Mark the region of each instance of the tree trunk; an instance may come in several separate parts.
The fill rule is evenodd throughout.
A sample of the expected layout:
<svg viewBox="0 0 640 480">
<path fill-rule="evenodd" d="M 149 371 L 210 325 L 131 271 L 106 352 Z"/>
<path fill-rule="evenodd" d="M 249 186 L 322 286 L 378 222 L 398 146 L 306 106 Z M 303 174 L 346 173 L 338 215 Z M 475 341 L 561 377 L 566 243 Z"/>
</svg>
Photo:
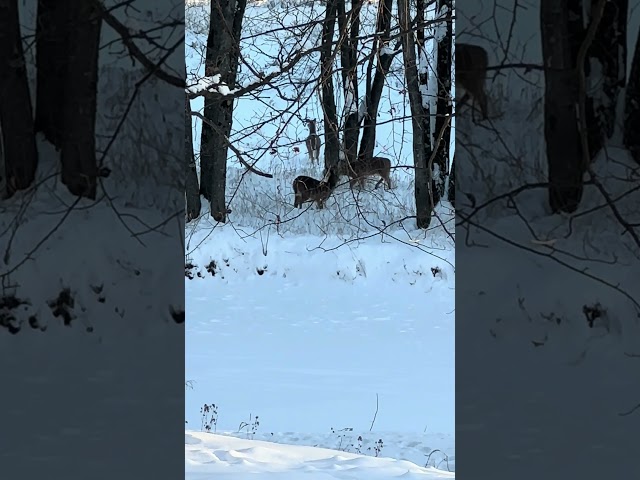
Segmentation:
<svg viewBox="0 0 640 480">
<path fill-rule="evenodd" d="M 211 216 L 218 222 L 226 222 L 227 209 L 226 202 L 226 181 L 228 142 L 232 127 L 233 99 L 218 94 L 205 97 L 204 117 L 208 120 L 202 125 L 200 158 L 201 174 L 200 192 L 210 203 Z M 211 5 L 210 28 L 208 33 L 205 73 L 207 77 L 220 74 L 220 80 L 231 88 L 235 87 L 239 63 L 241 30 L 247 0 L 212 0 Z"/>
<path fill-rule="evenodd" d="M 344 116 L 344 132 L 343 137 L 344 153 L 349 163 L 354 162 L 357 156 L 359 129 L 359 105 L 357 60 L 358 50 L 358 39 L 360 20 L 360 12 L 363 0 L 352 0 L 352 7 L 349 12 L 345 12 L 345 0 L 338 0 L 338 21 L 342 42 L 340 43 L 343 87 L 345 97 Z"/>
<path fill-rule="evenodd" d="M 2 134 L 6 181 L 6 196 L 10 198 L 16 191 L 28 188 L 34 182 L 38 161 L 38 156 L 35 140 L 32 106 L 25 64 L 19 19 L 18 0 L 0 0 L 0 127 Z"/>
<path fill-rule="evenodd" d="M 201 212 L 201 204 L 200 193 L 193 146 L 192 125 L 190 101 L 185 93 L 185 154 L 186 176 L 186 200 L 187 222 L 195 219 L 199 217 Z"/>
<path fill-rule="evenodd" d="M 626 90 L 625 99 L 624 122 L 624 144 L 629 151 L 633 159 L 640 164 L 640 33 L 636 42 L 633 59 L 631 65 L 629 79 Z"/>
<path fill-rule="evenodd" d="M 566 2 L 559 2 L 555 0 L 541 0 L 541 18 L 542 50 L 545 69 L 544 131 L 545 135 L 549 185 L 549 202 L 553 212 L 575 212 L 582 198 L 583 186 L 583 160 L 576 116 L 576 108 L 578 97 L 576 71 L 574 67 L 575 57 L 569 38 L 569 9 Z"/>
<path fill-rule="evenodd" d="M 70 20 L 68 16 L 69 9 L 66 3 L 55 0 L 38 0 L 37 9 L 36 42 L 36 62 L 37 72 L 35 132 L 43 132 L 45 138 L 59 150 L 62 146 L 64 99 L 62 93 L 65 89 L 65 76 L 68 52 L 67 47 Z"/>
<path fill-rule="evenodd" d="M 444 193 L 445 180 L 448 169 L 450 150 L 450 121 L 452 116 L 451 87 L 452 57 L 452 20 L 446 20 L 446 33 L 437 44 L 437 67 L 438 91 L 435 128 L 433 145 L 436 149 L 436 141 L 445 127 L 439 146 L 438 144 L 432 168 L 433 186 L 432 184 L 434 206 L 438 204 Z M 452 0 L 438 0 L 438 12 L 448 12 L 450 17 L 452 11 Z"/>
<path fill-rule="evenodd" d="M 373 157 L 375 143 L 378 109 L 386 77 L 394 57 L 393 52 L 389 49 L 390 37 L 391 15 L 393 0 L 383 0 L 378 11 L 376 32 L 380 34 L 379 38 L 375 39 L 373 49 L 374 54 L 369 62 L 366 89 L 366 112 L 364 120 L 363 131 L 360 145 L 359 158 L 363 159 Z M 371 71 L 377 58 L 376 74 L 371 82 Z"/>
<path fill-rule="evenodd" d="M 73 195 L 96 199 L 98 169 L 96 157 L 95 132 L 99 46 L 102 20 L 95 3 L 84 0 L 70 0 L 65 3 L 70 24 L 66 56 L 67 66 L 64 81 L 63 131 L 61 156 L 62 172 L 62 181 Z"/>
<path fill-rule="evenodd" d="M 342 0 L 327 0 L 326 11 L 325 18 L 323 22 L 321 52 L 321 83 L 322 103 L 325 125 L 325 156 L 324 154 L 325 169 L 338 164 L 340 148 L 335 100 L 334 95 L 333 76 L 333 55 L 332 48 L 336 19 L 338 2 Z"/>
<path fill-rule="evenodd" d="M 451 167 L 449 176 L 448 191 L 448 197 L 447 195 L 448 200 L 451 204 L 451 205 L 455 210 L 455 191 L 456 187 L 455 168 L 455 153 L 451 163 Z"/>
<path fill-rule="evenodd" d="M 627 20 L 628 0 L 620 0 L 616 2 L 607 2 L 592 46 L 591 54 L 601 65 L 603 75 L 601 103 L 597 108 L 597 114 L 608 138 L 612 137 L 616 124 L 616 113 L 619 94 L 626 82 L 627 34 Z M 592 10 L 598 1 L 592 0 Z"/>
<path fill-rule="evenodd" d="M 412 114 L 413 147 L 415 174 L 416 224 L 418 228 L 424 229 L 429 228 L 433 206 L 431 194 L 431 172 L 427 165 L 428 159 L 425 155 L 424 109 L 422 105 L 422 97 L 420 90 L 416 60 L 416 47 L 414 39 L 414 33 L 411 27 L 411 18 L 408 0 L 398 0 L 398 17 L 401 34 L 406 84 L 409 97 L 411 114 Z"/>
</svg>

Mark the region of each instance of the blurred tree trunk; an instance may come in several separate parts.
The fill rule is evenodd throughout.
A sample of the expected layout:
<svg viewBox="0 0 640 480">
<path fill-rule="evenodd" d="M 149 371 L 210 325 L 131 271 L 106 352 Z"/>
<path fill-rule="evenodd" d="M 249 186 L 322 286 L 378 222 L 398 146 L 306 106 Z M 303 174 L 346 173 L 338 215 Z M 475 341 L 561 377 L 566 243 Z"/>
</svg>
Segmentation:
<svg viewBox="0 0 640 480">
<path fill-rule="evenodd" d="M 626 79 L 627 35 L 628 0 L 620 0 L 616 2 L 607 2 L 604 7 L 603 15 L 598 27 L 591 51 L 593 57 L 600 63 L 603 75 L 601 103 L 597 108 L 597 113 L 606 135 L 610 139 L 615 131 L 617 105 L 620 92 L 625 85 Z M 599 0 L 591 0 L 593 9 Z"/>
<path fill-rule="evenodd" d="M 445 180 L 448 169 L 450 150 L 450 122 L 452 115 L 451 86 L 452 58 L 452 41 L 453 35 L 451 18 L 446 23 L 446 33 L 437 43 L 437 68 L 438 90 L 434 140 L 433 144 L 435 149 L 436 141 L 444 127 L 445 128 L 432 165 L 432 192 L 434 206 L 438 204 L 444 194 Z M 438 10 L 441 16 L 446 15 L 451 16 L 452 10 L 452 0 L 438 0 Z M 427 119 L 430 112 L 427 109 Z M 417 0 L 422 3 L 425 0 Z M 428 68 L 425 63 L 424 69 Z M 426 51 L 424 61 L 426 62 Z"/>
<path fill-rule="evenodd" d="M 553 212 L 574 212 L 581 201 L 583 190 L 583 158 L 576 116 L 576 106 L 578 102 L 578 83 L 574 64 L 577 52 L 571 47 L 569 22 L 570 12 L 568 2 L 559 2 L 555 0 L 541 0 L 541 17 L 542 49 L 545 72 L 544 129 L 548 167 L 549 191 L 549 202 Z"/>
<path fill-rule="evenodd" d="M 35 140 L 32 106 L 23 50 L 19 18 L 18 0 L 0 0 L 0 127 L 2 135 L 6 182 L 6 195 L 10 198 L 16 191 L 28 188 L 34 182 L 38 161 L 38 155 Z"/>
<path fill-rule="evenodd" d="M 70 20 L 68 16 L 69 10 L 66 3 L 55 0 L 38 0 L 37 9 L 36 42 L 36 61 L 37 75 L 35 128 L 37 132 L 42 132 L 47 140 L 58 149 L 62 148 L 63 124 L 64 98 L 62 94 L 65 88 L 66 59 L 68 54 L 67 47 Z"/>
<path fill-rule="evenodd" d="M 398 18 L 401 35 L 403 53 L 405 76 L 412 117 L 413 145 L 413 150 L 415 173 L 416 224 L 418 228 L 425 229 L 429 227 L 433 208 L 431 192 L 431 171 L 427 165 L 426 148 L 424 140 L 425 132 L 425 112 L 423 106 L 423 100 L 420 89 L 416 59 L 416 47 L 414 39 L 414 32 L 411 26 L 411 20 L 409 0 L 398 0 Z"/>
<path fill-rule="evenodd" d="M 322 106 L 324 115 L 325 127 L 325 150 L 324 155 L 325 169 L 338 164 L 340 156 L 340 147 L 337 116 L 334 94 L 333 77 L 333 64 L 332 66 L 333 56 L 332 46 L 338 7 L 338 2 L 343 0 L 327 0 L 325 18 L 323 22 L 321 46 L 321 73 L 320 80 L 321 86 Z"/>
<path fill-rule="evenodd" d="M 97 102 L 98 64 L 102 18 L 95 3 L 84 0 L 69 0 L 64 4 L 70 24 L 66 56 L 66 69 L 62 94 L 64 100 L 63 113 L 63 129 L 61 158 L 62 170 L 62 181 L 73 195 L 96 199 L 98 170 L 95 141 L 95 127 Z"/>
<path fill-rule="evenodd" d="M 378 11 L 376 32 L 381 36 L 375 38 L 372 50 L 375 54 L 371 58 L 368 64 L 365 95 L 366 109 L 358 158 L 363 159 L 373 157 L 375 145 L 377 118 L 379 105 L 386 77 L 395 54 L 390 47 L 391 12 L 394 0 L 381 0 Z M 377 63 L 374 78 L 371 78 L 374 63 Z"/>
<path fill-rule="evenodd" d="M 209 121 L 202 124 L 200 159 L 201 173 L 200 193 L 210 202 L 211 216 L 218 222 L 226 222 L 227 209 L 226 202 L 226 181 L 228 146 L 228 140 L 232 128 L 234 99 L 219 94 L 205 95 L 204 117 Z M 205 63 L 205 75 L 209 77 L 219 73 L 220 81 L 231 88 L 235 87 L 239 64 L 241 31 L 247 0 L 212 0 L 211 5 L 209 30 Z"/>
<path fill-rule="evenodd" d="M 345 103 L 343 143 L 345 156 L 349 163 L 355 162 L 358 152 L 359 126 L 360 122 L 359 115 L 359 97 L 358 86 L 359 82 L 357 65 L 358 59 L 358 39 L 360 23 L 360 13 L 363 0 L 352 0 L 350 12 L 346 12 L 345 0 L 337 0 L 338 20 L 340 35 L 343 39 L 340 45 L 341 52 L 342 78 Z"/>
<path fill-rule="evenodd" d="M 201 204 L 199 184 L 197 173 L 193 146 L 192 121 L 190 102 L 188 95 L 185 94 L 185 154 L 186 176 L 186 196 L 187 222 L 195 219 L 199 217 L 201 212 Z"/>
<path fill-rule="evenodd" d="M 640 164 L 640 33 L 636 41 L 634 54 L 630 70 L 629 81 L 627 85 L 625 97 L 624 116 L 623 128 L 624 130 L 624 144 L 629 151 L 635 161 Z"/>
<path fill-rule="evenodd" d="M 447 197 L 449 202 L 450 202 L 452 207 L 455 209 L 455 191 L 456 187 L 455 168 L 455 153 L 451 163 L 450 175 L 449 173 L 448 193 Z"/>
</svg>

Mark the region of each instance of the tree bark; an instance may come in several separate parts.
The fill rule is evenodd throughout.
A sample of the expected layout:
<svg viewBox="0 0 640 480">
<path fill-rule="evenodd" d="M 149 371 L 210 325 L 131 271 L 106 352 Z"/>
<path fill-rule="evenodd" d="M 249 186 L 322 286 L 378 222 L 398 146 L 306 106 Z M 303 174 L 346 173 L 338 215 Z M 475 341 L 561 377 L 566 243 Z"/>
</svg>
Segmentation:
<svg viewBox="0 0 640 480">
<path fill-rule="evenodd" d="M 338 0 L 338 20 L 341 39 L 340 43 L 343 87 L 345 97 L 344 130 L 343 137 L 344 153 L 349 163 L 355 162 L 357 155 L 359 132 L 359 105 L 357 61 L 358 49 L 358 40 L 360 20 L 360 12 L 363 0 L 352 0 L 350 12 L 346 12 L 345 5 L 345 0 Z"/>
<path fill-rule="evenodd" d="M 406 83 L 409 96 L 411 114 L 412 114 L 413 147 L 415 174 L 416 224 L 418 228 L 425 229 L 429 227 L 433 208 L 431 192 L 431 171 L 427 165 L 428 159 L 425 155 L 424 109 L 422 105 L 422 97 L 420 90 L 416 60 L 416 47 L 414 39 L 414 33 L 411 27 L 410 9 L 408 0 L 398 0 L 398 16 L 401 35 Z"/>
<path fill-rule="evenodd" d="M 583 159 L 576 115 L 576 106 L 578 102 L 578 83 L 574 64 L 576 56 L 569 38 L 569 18 L 570 14 L 567 2 L 558 2 L 554 0 L 541 0 L 541 9 L 542 49 L 545 73 L 544 129 L 548 167 L 549 193 L 549 202 L 553 212 L 574 212 L 581 201 L 583 190 Z"/>
<path fill-rule="evenodd" d="M 84 0 L 70 0 L 65 3 L 70 24 L 66 56 L 67 63 L 64 81 L 63 100 L 63 128 L 61 160 L 62 168 L 62 181 L 73 195 L 96 199 L 98 170 L 96 157 L 95 134 L 99 47 L 102 19 L 95 3 Z"/>
<path fill-rule="evenodd" d="M 376 31 L 381 35 L 374 40 L 373 55 L 369 63 L 366 88 L 366 108 L 359 154 L 359 159 L 367 159 L 373 157 L 375 143 L 378 109 L 386 77 L 394 57 L 389 45 L 390 41 L 391 15 L 393 0 L 382 0 L 378 12 Z M 371 71 L 376 60 L 377 62 L 376 71 L 373 80 L 371 80 Z"/>
<path fill-rule="evenodd" d="M 38 155 L 35 140 L 32 106 L 28 82 L 20 29 L 18 0 L 0 0 L 0 127 L 2 134 L 6 181 L 6 196 L 10 198 L 16 191 L 28 188 L 34 182 L 38 161 Z"/>
<path fill-rule="evenodd" d="M 450 175 L 449 173 L 448 193 L 447 198 L 453 208 L 455 209 L 455 191 L 456 187 L 455 168 L 455 153 L 451 163 Z"/>
<path fill-rule="evenodd" d="M 446 20 L 446 33 L 437 44 L 437 67 L 438 91 L 434 137 L 434 149 L 441 131 L 445 128 L 440 143 L 437 147 L 432 169 L 433 186 L 432 184 L 434 206 L 438 204 L 444 193 L 445 181 L 448 168 L 450 149 L 450 120 L 452 115 L 451 88 L 452 56 L 452 20 Z M 452 12 L 452 0 L 438 0 L 438 12 Z"/>
<path fill-rule="evenodd" d="M 616 113 L 619 94 L 626 82 L 627 34 L 628 0 L 620 0 L 616 2 L 606 2 L 604 9 L 603 16 L 596 32 L 596 36 L 592 45 L 592 56 L 601 64 L 603 76 L 602 89 L 602 102 L 597 109 L 597 114 L 608 138 L 612 137 L 616 124 Z M 592 10 L 598 1 L 592 0 Z"/>
<path fill-rule="evenodd" d="M 325 169 L 337 165 L 340 157 L 340 148 L 336 108 L 334 95 L 333 76 L 333 56 L 332 46 L 335 27 L 338 3 L 341 0 L 327 0 L 325 17 L 323 24 L 321 46 L 321 83 L 322 103 L 325 125 L 325 150 L 324 155 Z"/>
<path fill-rule="evenodd" d="M 624 126 L 623 124 L 624 138 L 624 144 L 629 151 L 633 159 L 640 164 L 640 33 L 636 42 L 634 54 L 630 70 L 629 80 L 627 86 L 625 95 Z"/>
<path fill-rule="evenodd" d="M 36 65 L 37 71 L 35 132 L 42 132 L 47 140 L 58 149 L 62 148 L 64 99 L 62 93 L 65 89 L 65 78 L 67 63 L 68 49 L 67 49 L 70 19 L 68 16 L 69 10 L 66 3 L 55 0 L 38 0 L 37 9 L 36 42 Z"/>
<path fill-rule="evenodd" d="M 199 218 L 201 211 L 201 202 L 199 184 L 195 160 L 193 145 L 192 125 L 190 101 L 185 93 L 185 154 L 186 176 L 186 200 L 187 222 Z"/>
<path fill-rule="evenodd" d="M 226 202 L 226 181 L 228 142 L 232 127 L 233 99 L 221 95 L 205 96 L 204 117 L 209 121 L 202 124 L 200 160 L 201 172 L 200 192 L 210 203 L 211 216 L 218 222 L 226 222 L 227 209 Z M 235 87 L 239 63 L 241 30 L 247 0 L 212 0 L 211 5 L 211 12 L 205 64 L 205 73 L 207 77 L 219 74 L 220 80 L 231 88 Z"/>
</svg>

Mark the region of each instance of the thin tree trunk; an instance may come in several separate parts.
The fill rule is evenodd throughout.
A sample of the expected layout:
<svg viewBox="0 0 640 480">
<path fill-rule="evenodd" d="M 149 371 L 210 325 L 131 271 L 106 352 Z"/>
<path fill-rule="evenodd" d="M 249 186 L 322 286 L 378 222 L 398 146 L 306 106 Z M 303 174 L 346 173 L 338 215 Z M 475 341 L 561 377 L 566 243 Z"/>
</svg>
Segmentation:
<svg viewBox="0 0 640 480">
<path fill-rule="evenodd" d="M 448 193 L 447 198 L 453 208 L 455 209 L 455 191 L 456 187 L 455 166 L 455 153 L 451 163 L 450 175 L 449 173 Z"/>
<path fill-rule="evenodd" d="M 339 0 L 327 0 L 326 11 L 325 18 L 323 22 L 321 52 L 321 83 L 322 103 L 325 125 L 325 154 L 324 156 L 325 168 L 337 165 L 340 157 L 340 148 L 336 108 L 334 95 L 333 76 L 333 56 L 332 46 L 335 27 L 338 3 Z"/>
<path fill-rule="evenodd" d="M 594 41 L 592 45 L 591 56 L 600 62 L 603 75 L 601 102 L 597 109 L 597 114 L 608 138 L 612 137 L 616 124 L 616 113 L 619 94 L 626 82 L 627 32 L 628 0 L 620 0 L 616 2 L 606 2 L 604 9 L 603 16 L 598 27 Z M 592 0 L 592 10 L 598 1 Z"/>
<path fill-rule="evenodd" d="M 45 138 L 59 150 L 62 146 L 64 99 L 62 93 L 65 88 L 65 79 L 68 51 L 67 46 L 70 20 L 68 16 L 70 12 L 67 3 L 56 0 L 38 0 L 37 9 L 36 42 L 36 61 L 37 75 L 35 128 L 37 132 L 43 132 Z"/>
<path fill-rule="evenodd" d="M 625 99 L 624 122 L 624 144 L 629 151 L 635 161 L 640 164 L 640 33 L 636 42 L 633 59 L 631 65 L 629 79 L 626 90 Z"/>
<path fill-rule="evenodd" d="M 431 172 L 427 165 L 427 159 L 425 155 L 424 130 L 424 112 L 420 90 L 416 60 L 416 47 L 414 39 L 414 33 L 411 28 L 411 18 L 408 0 L 398 0 L 398 16 L 401 35 L 406 83 L 409 96 L 411 115 L 412 113 L 413 148 L 415 177 L 416 226 L 423 229 L 429 228 L 433 206 L 431 196 Z"/>
<path fill-rule="evenodd" d="M 192 124 L 190 101 L 185 93 L 185 154 L 186 176 L 186 198 L 187 222 L 195 219 L 199 217 L 201 212 L 201 202 L 198 177 L 196 168 L 195 157 L 193 147 Z"/>
<path fill-rule="evenodd" d="M 549 202 L 553 212 L 575 212 L 582 198 L 583 186 L 583 158 L 576 117 L 576 108 L 578 97 L 576 71 L 574 67 L 575 57 L 569 37 L 569 9 L 566 2 L 559 2 L 555 0 L 541 0 L 541 20 L 543 61 L 546 68 L 545 73 L 544 129 L 548 167 L 549 189 Z"/>
<path fill-rule="evenodd" d="M 357 66 L 358 40 L 360 20 L 360 12 L 363 0 L 352 0 L 350 12 L 345 12 L 345 0 L 338 0 L 338 22 L 342 41 L 340 42 L 342 71 L 343 89 L 345 97 L 345 112 L 343 141 L 345 157 L 349 163 L 354 162 L 357 156 L 359 129 L 359 103 Z"/>
<path fill-rule="evenodd" d="M 228 142 L 232 127 L 233 99 L 218 94 L 205 97 L 204 117 L 209 121 L 202 124 L 200 160 L 201 172 L 200 192 L 210 203 L 211 216 L 218 222 L 226 222 L 227 209 L 226 202 L 226 181 Z M 212 0 L 211 5 L 210 25 L 207 46 L 205 69 L 205 76 L 220 74 L 220 81 L 234 88 L 238 72 L 240 49 L 239 42 L 241 37 L 242 23 L 246 6 L 246 0 Z"/>
<path fill-rule="evenodd" d="M 98 169 L 96 157 L 95 134 L 99 46 L 102 20 L 95 3 L 84 0 L 71 0 L 64 3 L 72 26 L 69 31 L 66 60 L 67 64 L 63 94 L 64 101 L 63 114 L 63 132 L 61 157 L 62 171 L 62 181 L 73 195 L 96 199 Z"/>
<path fill-rule="evenodd" d="M 10 198 L 16 191 L 28 188 L 34 182 L 38 161 L 35 139 L 32 107 L 23 50 L 19 19 L 18 0 L 0 0 L 0 127 L 2 134 L 6 181 L 6 196 Z"/>
<path fill-rule="evenodd" d="M 359 154 L 359 159 L 367 159 L 373 157 L 375 143 L 378 109 L 386 77 L 392 62 L 394 55 L 389 46 L 390 40 L 391 15 L 393 0 L 382 0 L 379 6 L 376 31 L 381 35 L 375 41 L 373 49 L 374 54 L 369 63 L 366 94 L 366 111 L 364 122 Z M 371 71 L 377 58 L 376 74 L 371 82 Z"/>
<path fill-rule="evenodd" d="M 437 44 L 437 67 L 438 91 L 434 140 L 434 147 L 442 129 L 445 128 L 432 165 L 433 191 L 433 201 L 436 206 L 444 194 L 445 181 L 448 168 L 450 149 L 450 120 L 452 115 L 451 88 L 452 56 L 452 20 L 446 20 L 446 33 Z M 442 14 L 446 11 L 450 17 L 452 9 L 452 0 L 438 0 L 438 11 Z"/>
</svg>

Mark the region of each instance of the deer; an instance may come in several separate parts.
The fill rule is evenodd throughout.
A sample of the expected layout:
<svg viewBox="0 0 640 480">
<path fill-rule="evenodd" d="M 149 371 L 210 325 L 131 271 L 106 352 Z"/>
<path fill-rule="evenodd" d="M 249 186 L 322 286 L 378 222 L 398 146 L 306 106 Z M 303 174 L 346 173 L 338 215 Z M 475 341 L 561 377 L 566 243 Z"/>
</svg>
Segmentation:
<svg viewBox="0 0 640 480">
<path fill-rule="evenodd" d="M 317 133 L 316 126 L 316 120 L 310 119 L 305 119 L 304 122 L 309 129 L 309 135 L 305 141 L 310 161 L 313 165 L 313 163 L 319 164 L 319 158 L 321 143 L 320 137 Z"/>
<path fill-rule="evenodd" d="M 299 176 L 294 179 L 293 183 L 294 197 L 294 208 L 301 209 L 303 204 L 309 202 L 316 202 L 318 209 L 323 209 L 326 201 L 330 196 L 338 183 L 339 178 L 334 167 L 328 169 L 324 178 L 320 180 L 307 176 Z"/>
<path fill-rule="evenodd" d="M 455 48 L 456 50 L 456 80 L 457 86 L 464 87 L 465 93 L 457 104 L 461 106 L 467 102 L 471 96 L 472 119 L 476 124 L 475 115 L 475 103 L 479 105 L 483 120 L 487 120 L 487 98 L 485 90 L 485 82 L 486 72 L 488 65 L 488 56 L 486 50 L 479 46 L 461 43 L 457 43 Z"/>
<path fill-rule="evenodd" d="M 338 165 L 338 174 L 350 177 L 349 183 L 351 190 L 357 181 L 360 185 L 360 188 L 364 188 L 366 177 L 371 176 L 379 176 L 380 178 L 375 187 L 377 189 L 383 181 L 385 184 L 385 189 L 392 189 L 390 178 L 391 162 L 388 158 L 380 157 L 373 157 L 367 160 L 359 158 L 351 162 L 345 160 L 341 160 Z"/>
</svg>

